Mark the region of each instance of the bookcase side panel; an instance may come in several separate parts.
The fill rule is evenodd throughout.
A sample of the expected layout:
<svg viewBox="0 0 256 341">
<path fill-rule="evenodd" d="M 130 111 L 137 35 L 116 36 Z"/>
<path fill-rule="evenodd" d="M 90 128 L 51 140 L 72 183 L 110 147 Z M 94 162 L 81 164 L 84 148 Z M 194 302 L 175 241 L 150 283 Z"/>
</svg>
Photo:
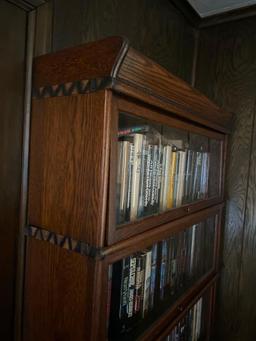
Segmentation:
<svg viewBox="0 0 256 341">
<path fill-rule="evenodd" d="M 89 340 L 91 332 L 91 323 L 93 319 L 91 312 L 92 302 L 94 263 L 92 259 L 71 252 L 45 242 L 29 238 L 27 243 L 26 274 L 24 300 L 24 340 L 29 341 L 61 340 L 66 341 L 77 340 L 75 341 Z"/>
<path fill-rule="evenodd" d="M 38 99 L 33 100 L 31 131 L 30 156 L 29 197 L 29 224 L 54 232 L 61 235 L 84 241 L 95 246 L 102 246 L 104 239 L 106 194 L 108 170 L 108 155 L 109 151 L 108 140 L 109 136 L 107 102 L 104 90 L 84 95 Z"/>
</svg>

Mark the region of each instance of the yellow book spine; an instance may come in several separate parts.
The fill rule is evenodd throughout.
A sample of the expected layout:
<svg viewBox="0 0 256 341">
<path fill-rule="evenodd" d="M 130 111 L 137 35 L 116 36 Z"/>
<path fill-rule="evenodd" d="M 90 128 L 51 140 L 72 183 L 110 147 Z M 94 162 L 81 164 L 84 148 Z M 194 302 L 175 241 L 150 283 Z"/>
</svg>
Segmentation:
<svg viewBox="0 0 256 341">
<path fill-rule="evenodd" d="M 167 209 L 169 209 L 173 207 L 173 200 L 174 182 L 175 178 L 176 162 L 176 156 L 177 156 L 176 152 L 173 151 L 172 154 L 171 164 L 169 172 L 169 185 L 167 197 Z"/>
</svg>

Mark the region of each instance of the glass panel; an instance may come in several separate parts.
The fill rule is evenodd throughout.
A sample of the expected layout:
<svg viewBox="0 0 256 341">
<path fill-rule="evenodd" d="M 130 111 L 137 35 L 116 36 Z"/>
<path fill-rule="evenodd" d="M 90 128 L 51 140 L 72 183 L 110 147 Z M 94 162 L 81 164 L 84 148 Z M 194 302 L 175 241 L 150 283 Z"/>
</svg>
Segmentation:
<svg viewBox="0 0 256 341">
<path fill-rule="evenodd" d="M 150 122 L 125 113 L 119 113 L 118 145 L 117 195 L 116 202 L 116 219 L 118 225 L 156 214 L 200 200 L 219 196 L 219 190 L 221 155 L 221 141 L 210 139 L 204 136 Z"/>
<path fill-rule="evenodd" d="M 157 243 L 146 249 L 131 255 L 117 262 L 110 266 L 109 294 L 111 294 L 111 299 L 109 296 L 109 339 L 112 340 L 126 340 L 130 340 L 136 337 L 167 309 L 193 284 L 213 268 L 216 222 L 216 215 L 202 222 L 193 225 Z"/>
<path fill-rule="evenodd" d="M 209 291 L 201 297 L 199 299 L 187 312 L 174 328 L 172 330 L 168 336 L 163 341 L 189 341 L 194 340 L 192 341 L 206 340 L 207 332 L 207 328 L 209 316 L 210 298 L 210 291 Z"/>
</svg>

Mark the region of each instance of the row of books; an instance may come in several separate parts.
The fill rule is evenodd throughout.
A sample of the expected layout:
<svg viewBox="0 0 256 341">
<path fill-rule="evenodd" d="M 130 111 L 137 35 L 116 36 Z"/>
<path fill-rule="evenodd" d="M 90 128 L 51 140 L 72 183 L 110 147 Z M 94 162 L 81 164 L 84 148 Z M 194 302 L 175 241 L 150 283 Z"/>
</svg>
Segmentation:
<svg viewBox="0 0 256 341">
<path fill-rule="evenodd" d="M 165 341 L 195 341 L 199 340 L 202 336 L 202 332 L 203 330 L 202 325 L 203 313 L 202 315 L 203 302 L 203 298 L 201 297 L 196 303 L 186 314 L 173 329 L 171 333 L 168 336 Z"/>
<path fill-rule="evenodd" d="M 110 316 L 112 320 L 111 325 L 120 325 L 120 330 L 127 331 L 135 321 L 146 318 L 152 312 L 159 309 L 159 304 L 169 302 L 169 303 L 180 294 L 185 291 L 188 286 L 211 268 L 212 262 L 214 243 L 214 238 L 208 238 L 209 232 L 209 227 L 207 221 L 195 225 L 177 234 L 154 245 L 150 248 L 137 253 L 125 258 L 120 261 L 113 264 L 110 277 L 111 297 Z M 204 257 L 206 251 L 212 257 Z"/>
<path fill-rule="evenodd" d="M 133 221 L 141 217 L 165 211 L 174 207 L 178 207 L 184 204 L 197 200 L 206 198 L 208 194 L 208 187 L 210 160 L 210 154 L 206 151 L 197 151 L 184 147 L 182 140 L 168 140 L 164 146 L 161 142 L 161 138 L 157 143 L 153 143 L 152 137 L 146 133 L 146 126 L 138 132 L 133 132 L 139 130 L 129 129 L 119 132 L 118 151 L 117 193 L 117 221 L 119 224 L 127 221 Z"/>
</svg>

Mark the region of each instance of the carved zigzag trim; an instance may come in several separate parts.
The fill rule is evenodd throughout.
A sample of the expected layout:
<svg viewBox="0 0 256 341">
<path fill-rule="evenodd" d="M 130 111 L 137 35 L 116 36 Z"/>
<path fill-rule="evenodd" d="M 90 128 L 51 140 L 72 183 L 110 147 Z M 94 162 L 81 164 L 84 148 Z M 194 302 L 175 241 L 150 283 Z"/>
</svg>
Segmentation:
<svg viewBox="0 0 256 341">
<path fill-rule="evenodd" d="M 66 83 L 55 85 L 49 85 L 42 87 L 33 89 L 33 98 L 42 98 L 62 96 L 68 96 L 76 94 L 83 94 L 93 92 L 104 89 L 111 84 L 112 78 L 110 77 L 105 77 L 103 78 L 99 78 L 88 80 L 82 80 Z"/>
<path fill-rule="evenodd" d="M 25 235 L 39 240 L 45 241 L 70 251 L 76 252 L 84 256 L 89 256 L 93 258 L 102 258 L 101 249 L 84 242 L 75 240 L 70 237 L 61 235 L 54 232 L 48 231 L 48 230 L 33 226 L 27 226 L 25 229 Z"/>
</svg>

